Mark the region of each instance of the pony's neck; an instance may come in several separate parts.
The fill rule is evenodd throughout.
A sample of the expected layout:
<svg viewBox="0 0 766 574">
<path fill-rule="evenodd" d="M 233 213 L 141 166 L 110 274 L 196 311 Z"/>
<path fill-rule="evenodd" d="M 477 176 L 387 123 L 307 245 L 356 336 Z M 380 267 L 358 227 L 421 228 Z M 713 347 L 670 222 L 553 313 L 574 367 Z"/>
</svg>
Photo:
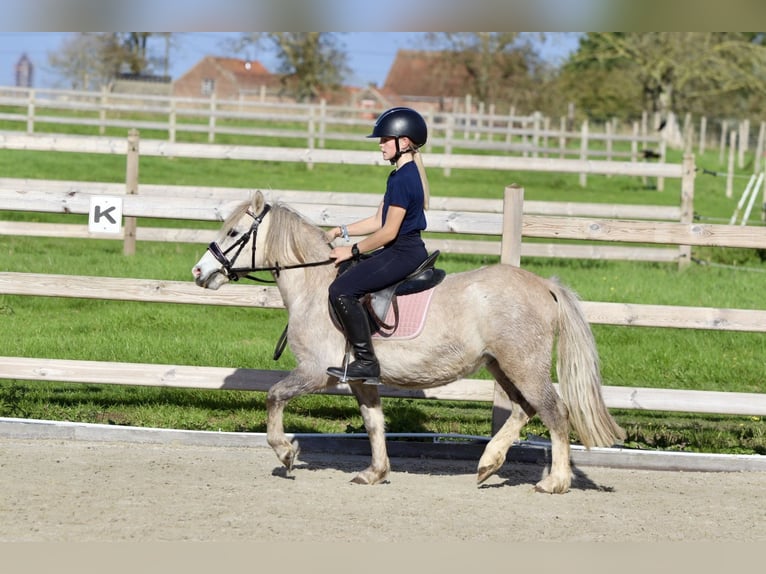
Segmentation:
<svg viewBox="0 0 766 574">
<path fill-rule="evenodd" d="M 321 313 L 326 306 L 329 286 L 336 275 L 336 269 L 333 263 L 323 266 L 286 270 L 282 271 L 276 280 L 278 289 L 288 313 L 297 313 L 303 316 L 312 316 L 316 313 Z"/>
</svg>

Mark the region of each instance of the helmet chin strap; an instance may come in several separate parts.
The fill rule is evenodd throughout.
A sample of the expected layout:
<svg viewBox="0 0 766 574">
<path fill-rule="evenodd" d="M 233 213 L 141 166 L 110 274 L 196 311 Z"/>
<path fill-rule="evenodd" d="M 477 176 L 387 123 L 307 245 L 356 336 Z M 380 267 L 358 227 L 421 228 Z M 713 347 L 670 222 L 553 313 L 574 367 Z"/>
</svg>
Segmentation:
<svg viewBox="0 0 766 574">
<path fill-rule="evenodd" d="M 404 153 L 412 152 L 414 151 L 409 147 L 405 150 L 401 150 L 399 143 L 400 137 L 395 137 L 394 141 L 395 141 L 396 152 L 394 156 L 389 160 L 391 165 L 395 165 Z"/>
</svg>

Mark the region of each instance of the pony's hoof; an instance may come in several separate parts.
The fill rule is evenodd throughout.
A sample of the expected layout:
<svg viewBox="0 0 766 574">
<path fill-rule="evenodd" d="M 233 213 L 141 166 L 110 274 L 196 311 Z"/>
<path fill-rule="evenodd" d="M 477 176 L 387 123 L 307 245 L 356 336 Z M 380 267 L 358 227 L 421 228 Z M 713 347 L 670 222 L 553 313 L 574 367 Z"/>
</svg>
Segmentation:
<svg viewBox="0 0 766 574">
<path fill-rule="evenodd" d="M 368 469 L 357 474 L 351 481 L 353 484 L 372 485 L 383 482 L 386 478 L 388 474 L 388 471 L 381 472 L 377 472 L 368 468 Z"/>
<path fill-rule="evenodd" d="M 500 457 L 496 457 L 486 454 L 484 454 L 479 462 L 477 473 L 477 484 L 481 484 L 498 471 L 504 463 L 504 459 Z"/>
<path fill-rule="evenodd" d="M 300 453 L 300 448 L 296 440 L 290 446 L 290 448 L 284 449 L 281 453 L 277 454 L 279 459 L 287 470 L 288 474 L 292 472 L 294 465 L 297 460 Z"/>
<path fill-rule="evenodd" d="M 491 466 L 486 466 L 478 468 L 477 479 L 477 485 L 481 485 L 483 483 L 491 476 L 497 471 L 497 467 Z"/>
<path fill-rule="evenodd" d="M 536 484 L 534 488 L 535 492 L 549 494 L 563 494 L 569 491 L 569 484 L 561 483 L 549 476 Z"/>
</svg>

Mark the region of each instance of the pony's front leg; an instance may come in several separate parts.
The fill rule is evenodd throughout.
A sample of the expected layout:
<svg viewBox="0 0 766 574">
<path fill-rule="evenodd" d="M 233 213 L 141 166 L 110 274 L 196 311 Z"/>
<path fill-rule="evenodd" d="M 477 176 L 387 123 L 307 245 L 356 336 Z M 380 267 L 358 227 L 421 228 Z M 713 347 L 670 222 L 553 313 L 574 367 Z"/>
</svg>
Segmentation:
<svg viewBox="0 0 766 574">
<path fill-rule="evenodd" d="M 312 392 L 324 385 L 324 381 L 320 379 L 314 382 L 309 378 L 301 375 L 294 370 L 270 388 L 267 395 L 267 441 L 279 459 L 288 471 L 292 471 L 295 462 L 300 451 L 298 440 L 289 441 L 284 432 L 283 416 L 284 408 L 292 398 Z"/>
<path fill-rule="evenodd" d="M 381 401 L 377 387 L 360 383 L 351 383 L 350 387 L 357 400 L 371 446 L 371 463 L 369 467 L 359 473 L 352 479 L 353 483 L 374 485 L 386 479 L 390 471 L 390 464 L 387 452 L 385 433 L 385 424 Z"/>
</svg>

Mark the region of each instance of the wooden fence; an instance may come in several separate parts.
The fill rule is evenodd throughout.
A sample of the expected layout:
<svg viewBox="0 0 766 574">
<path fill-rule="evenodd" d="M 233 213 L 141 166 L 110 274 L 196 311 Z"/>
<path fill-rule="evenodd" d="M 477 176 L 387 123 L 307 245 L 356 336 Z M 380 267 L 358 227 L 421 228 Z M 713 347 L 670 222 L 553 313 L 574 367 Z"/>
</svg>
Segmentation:
<svg viewBox="0 0 766 574">
<path fill-rule="evenodd" d="M 369 133 L 372 119 L 384 111 L 350 106 L 330 106 L 324 101 L 308 104 L 264 101 L 260 99 L 217 100 L 214 96 L 207 98 L 184 98 L 169 96 L 109 93 L 106 89 L 99 92 L 85 91 L 33 89 L 5 87 L 0 89 L 0 119 L 17 125 L 28 135 L 51 131 L 52 126 L 87 126 L 103 136 L 111 129 L 132 128 L 167 134 L 166 142 L 175 143 L 180 133 L 205 135 L 208 143 L 220 141 L 222 136 L 305 141 L 305 147 L 311 150 L 350 141 L 358 141 Z M 441 147 L 448 156 L 459 150 L 477 150 L 520 155 L 524 157 L 574 157 L 585 161 L 595 159 L 645 161 L 644 151 L 652 151 L 664 163 L 666 155 L 665 143 L 658 133 L 649 128 L 645 116 L 642 122 L 634 122 L 626 133 L 621 133 L 614 122 L 605 123 L 602 131 L 596 130 L 585 120 L 578 130 L 567 128 L 568 122 L 561 119 L 558 129 L 539 113 L 521 116 L 485 113 L 481 111 L 447 112 L 424 111 L 431 132 L 426 150 Z"/>
<path fill-rule="evenodd" d="M 440 211 L 437 197 L 428 218 L 431 227 L 448 233 L 498 235 L 501 260 L 516 265 L 523 252 L 522 237 L 585 239 L 603 242 L 622 241 L 689 246 L 698 245 L 756 248 L 766 246 L 766 228 L 698 224 L 689 222 L 645 221 L 525 213 L 522 188 L 508 187 L 501 205 L 493 202 L 485 214 L 467 209 L 476 205 L 476 200 L 454 198 L 453 210 L 463 203 L 466 211 Z M 248 285 L 228 285 L 216 292 L 206 291 L 189 282 L 18 273 L 0 271 L 0 294 L 108 299 L 154 302 L 279 308 L 283 307 L 277 288 Z M 157 365 L 1 357 L 0 378 L 31 380 L 266 390 L 283 372 Z M 583 302 L 589 322 L 601 324 L 766 332 L 766 311 L 590 302 Z M 664 390 L 652 388 L 605 387 L 605 396 L 608 407 L 760 415 L 766 414 L 766 394 Z M 140 195 L 124 194 L 123 216 L 131 218 L 149 217 L 221 221 L 242 197 L 231 197 L 218 188 L 196 188 L 194 201 L 189 203 L 188 187 L 182 196 L 167 196 L 167 190 L 142 185 Z M 0 209 L 46 211 L 61 213 L 87 213 L 94 185 L 99 196 L 116 190 L 104 184 L 80 184 L 78 189 L 34 190 L 35 183 L 27 180 L 19 190 L 17 180 L 1 180 Z M 350 209 L 339 209 L 349 199 L 346 195 L 311 193 L 314 202 L 308 202 L 306 192 L 276 191 L 266 192 L 270 199 L 285 199 L 316 223 L 329 226 L 349 221 L 359 215 Z M 496 407 L 502 410 L 492 381 L 464 379 L 438 389 L 423 391 L 383 390 L 383 395 L 460 400 L 494 400 Z M 32 136 L 13 136 L 34 149 L 82 149 L 83 143 L 96 147 L 91 137 L 59 140 Z M 186 150 L 195 157 L 221 156 L 223 150 L 177 144 L 171 149 L 175 156 Z M 635 164 L 654 168 L 666 176 L 679 177 L 693 171 L 686 161 L 685 167 L 656 164 Z M 101 140 L 114 145 L 98 153 L 127 153 L 126 141 Z M 189 230 L 187 240 L 203 243 L 209 240 L 205 230 Z M 6 221 L 1 233 L 22 233 Z M 238 150 L 238 154 L 250 157 L 259 153 L 253 150 Z M 682 186 L 693 186 L 693 177 L 686 177 Z M 378 201 L 378 197 L 361 194 L 365 201 Z M 590 161 L 590 169 L 607 169 Z M 342 385 L 332 392 L 349 393 Z M 344 151 L 331 157 L 348 159 Z M 156 154 L 164 154 L 160 146 L 152 148 Z M 73 182 L 60 182 L 58 186 L 71 186 Z"/>
</svg>

